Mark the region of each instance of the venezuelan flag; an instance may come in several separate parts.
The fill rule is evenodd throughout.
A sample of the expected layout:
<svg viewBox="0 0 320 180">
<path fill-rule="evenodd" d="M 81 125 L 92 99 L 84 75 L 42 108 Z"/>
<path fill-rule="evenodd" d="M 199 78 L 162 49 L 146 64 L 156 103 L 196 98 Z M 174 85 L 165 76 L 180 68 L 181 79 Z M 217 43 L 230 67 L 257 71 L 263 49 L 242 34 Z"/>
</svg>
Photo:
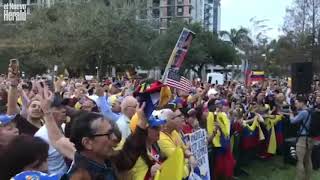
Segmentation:
<svg viewBox="0 0 320 180">
<path fill-rule="evenodd" d="M 233 172 L 236 162 L 236 161 L 233 156 L 231 149 L 230 143 L 230 139 L 227 137 L 222 133 L 221 132 L 220 140 L 221 146 L 216 152 L 216 157 L 214 165 L 214 176 L 213 174 L 214 179 L 217 179 L 217 177 L 222 176 L 220 175 L 227 177 L 231 177 L 233 176 Z"/>
<path fill-rule="evenodd" d="M 250 77 L 251 81 L 260 81 L 265 79 L 265 75 L 264 71 L 252 71 L 251 76 Z"/>
<path fill-rule="evenodd" d="M 244 127 L 241 135 L 241 149 L 245 150 L 249 150 L 254 148 L 258 146 L 259 142 L 259 131 L 257 127 L 254 131 L 253 129 L 253 131 L 248 128 L 250 127 Z"/>
<path fill-rule="evenodd" d="M 281 120 L 280 122 L 278 122 L 275 126 L 276 139 L 277 143 L 278 146 L 282 145 L 284 142 L 284 134 L 283 132 L 284 128 L 284 124 Z"/>
</svg>

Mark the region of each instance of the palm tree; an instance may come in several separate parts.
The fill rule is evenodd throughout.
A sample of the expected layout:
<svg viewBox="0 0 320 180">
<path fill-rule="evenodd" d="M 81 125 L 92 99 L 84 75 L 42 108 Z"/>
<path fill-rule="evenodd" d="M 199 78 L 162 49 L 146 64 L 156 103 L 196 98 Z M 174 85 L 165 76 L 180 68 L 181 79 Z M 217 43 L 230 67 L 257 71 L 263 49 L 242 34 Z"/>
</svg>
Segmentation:
<svg viewBox="0 0 320 180">
<path fill-rule="evenodd" d="M 230 41 L 235 48 L 237 48 L 242 49 L 244 44 L 253 42 L 249 36 L 249 30 L 245 28 L 241 28 L 239 29 L 231 29 L 230 32 L 226 31 L 221 31 L 220 34 L 221 37 L 225 37 L 229 38 Z"/>
<path fill-rule="evenodd" d="M 252 45 L 252 41 L 250 37 L 249 36 L 249 30 L 245 28 L 235 29 L 234 28 L 229 31 L 231 32 L 225 31 L 221 31 L 220 34 L 221 37 L 225 37 L 229 39 L 229 41 L 235 49 L 239 52 L 239 56 L 243 56 L 243 53 L 240 52 L 246 51 L 247 47 Z M 247 66 L 247 61 L 246 64 L 243 60 L 243 58 L 241 58 L 242 64 L 243 66 Z M 232 73 L 234 76 L 234 61 L 232 64 Z M 247 55 L 247 52 L 246 53 Z"/>
</svg>

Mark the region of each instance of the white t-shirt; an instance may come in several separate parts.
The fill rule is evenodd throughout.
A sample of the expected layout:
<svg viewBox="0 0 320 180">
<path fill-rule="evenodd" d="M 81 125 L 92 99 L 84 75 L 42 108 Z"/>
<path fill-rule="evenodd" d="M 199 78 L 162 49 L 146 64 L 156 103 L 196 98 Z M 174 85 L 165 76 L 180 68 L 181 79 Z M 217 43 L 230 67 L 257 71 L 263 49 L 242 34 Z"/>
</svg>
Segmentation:
<svg viewBox="0 0 320 180">
<path fill-rule="evenodd" d="M 47 130 L 46 126 L 42 126 L 35 134 L 34 136 L 37 137 L 39 137 L 49 144 L 48 157 L 48 173 L 51 174 L 64 174 L 66 173 L 68 169 L 66 163 L 65 163 L 63 155 L 60 153 L 50 144 Z"/>
<path fill-rule="evenodd" d="M 127 116 L 126 117 L 123 113 L 118 120 L 116 122 L 120 131 L 122 135 L 122 139 L 126 139 L 131 133 L 130 126 L 130 120 Z"/>
</svg>

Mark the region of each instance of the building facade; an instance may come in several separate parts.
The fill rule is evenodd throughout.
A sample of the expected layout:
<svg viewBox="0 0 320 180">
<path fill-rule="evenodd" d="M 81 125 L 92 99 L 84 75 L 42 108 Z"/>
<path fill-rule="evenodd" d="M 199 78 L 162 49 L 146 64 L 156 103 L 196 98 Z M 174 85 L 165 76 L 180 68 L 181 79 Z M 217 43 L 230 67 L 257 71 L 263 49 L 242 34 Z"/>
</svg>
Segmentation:
<svg viewBox="0 0 320 180">
<path fill-rule="evenodd" d="M 191 13 L 191 0 L 149 0 L 148 3 L 148 19 L 152 19 L 152 21 L 154 21 L 157 26 L 155 26 L 159 31 L 161 33 L 165 31 L 169 26 L 171 21 L 175 18 L 180 18 L 190 23 L 192 18 Z"/>
<path fill-rule="evenodd" d="M 160 33 L 165 31 L 170 25 L 170 21 L 174 18 L 180 18 L 184 20 L 189 23 L 193 22 L 197 22 L 201 23 L 206 30 L 211 31 L 220 31 L 220 20 L 221 16 L 220 1 L 222 0 L 149 0 L 147 5 L 148 13 L 148 20 L 154 22 L 154 28 L 159 30 Z"/>
<path fill-rule="evenodd" d="M 192 8 L 191 13 L 192 18 L 192 22 L 197 22 L 201 23 L 206 30 L 211 31 L 220 31 L 221 7 L 220 9 L 220 0 L 191 0 L 191 4 Z"/>
</svg>

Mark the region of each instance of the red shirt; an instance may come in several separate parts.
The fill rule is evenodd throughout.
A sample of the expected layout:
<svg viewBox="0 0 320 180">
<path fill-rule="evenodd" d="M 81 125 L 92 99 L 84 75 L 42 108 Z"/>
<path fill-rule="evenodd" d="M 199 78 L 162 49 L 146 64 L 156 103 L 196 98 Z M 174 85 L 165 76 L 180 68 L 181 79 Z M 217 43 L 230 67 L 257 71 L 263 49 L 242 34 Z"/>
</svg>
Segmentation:
<svg viewBox="0 0 320 180">
<path fill-rule="evenodd" d="M 193 128 L 192 125 L 186 122 L 183 124 L 183 126 L 182 130 L 184 134 L 189 134 L 193 132 Z"/>
</svg>

